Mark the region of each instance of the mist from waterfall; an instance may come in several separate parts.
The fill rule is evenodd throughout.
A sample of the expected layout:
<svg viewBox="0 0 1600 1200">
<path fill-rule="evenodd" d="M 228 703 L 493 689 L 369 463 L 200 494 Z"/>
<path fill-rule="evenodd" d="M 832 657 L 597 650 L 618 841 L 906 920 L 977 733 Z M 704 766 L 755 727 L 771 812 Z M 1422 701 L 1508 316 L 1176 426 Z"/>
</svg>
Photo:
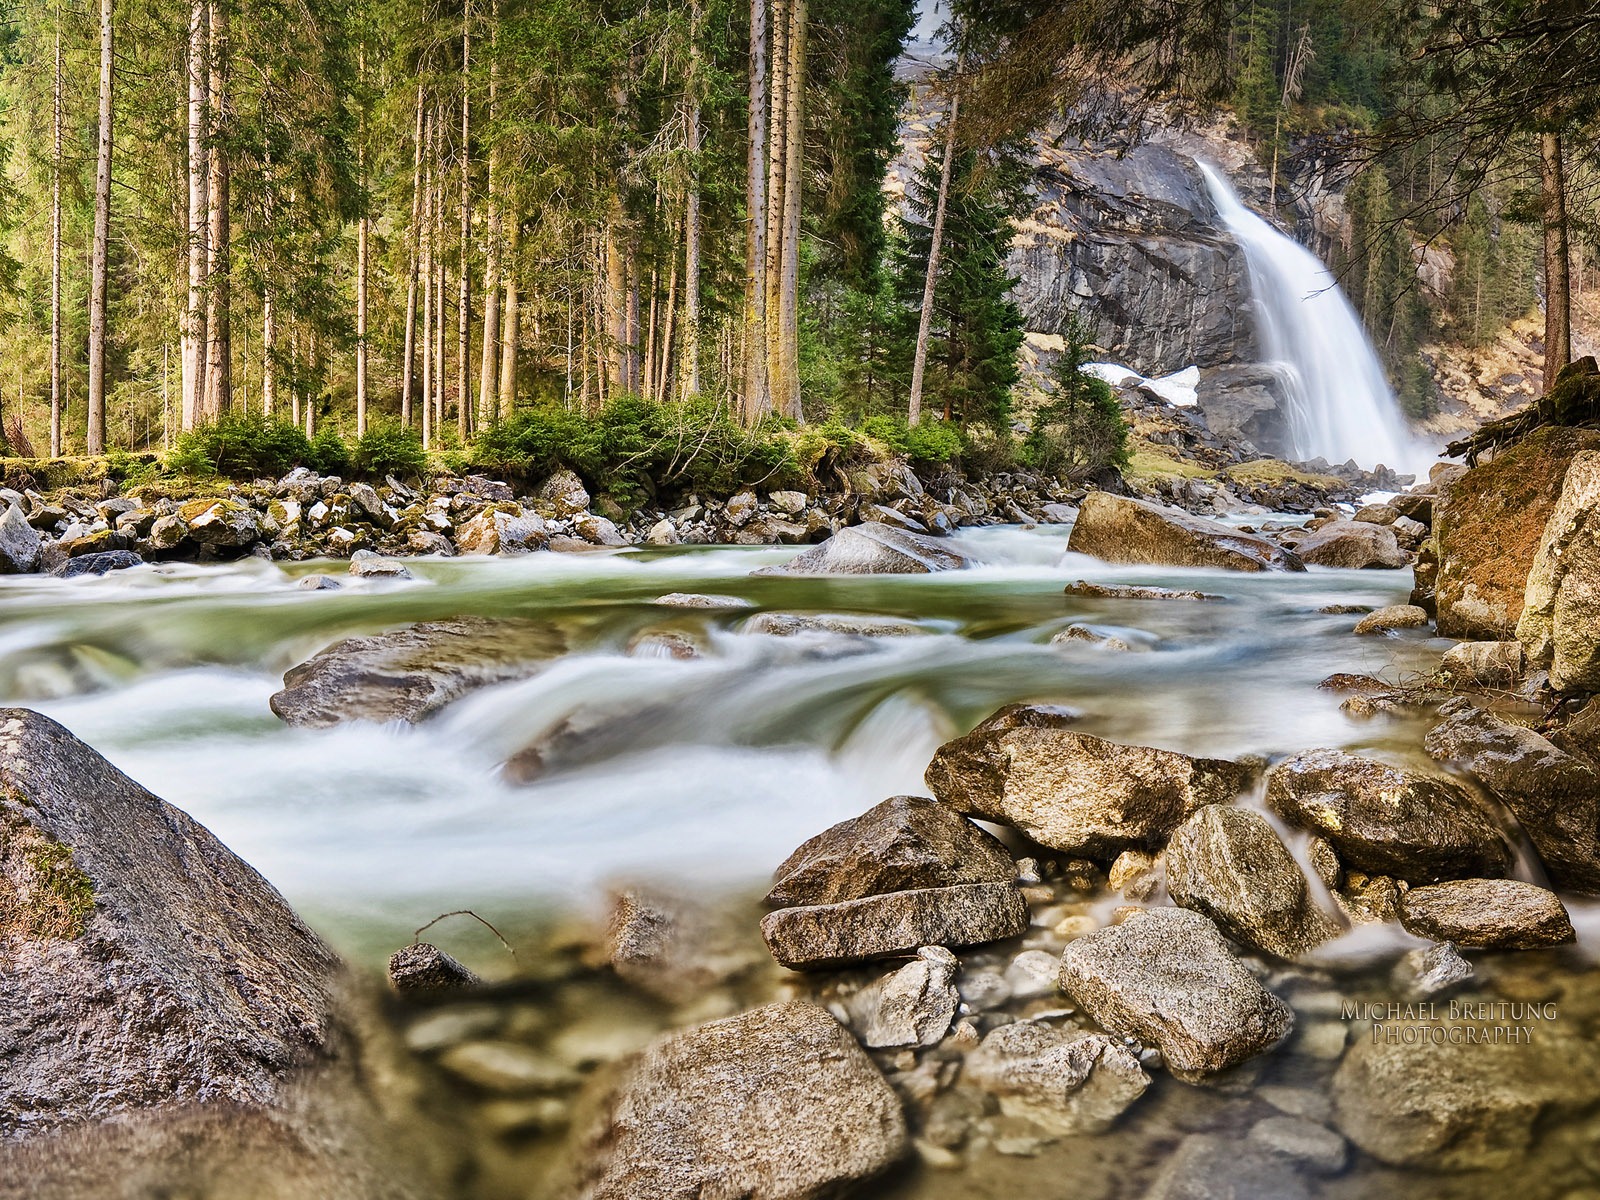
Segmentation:
<svg viewBox="0 0 1600 1200">
<path fill-rule="evenodd" d="M 1335 465 L 1351 459 L 1368 470 L 1380 464 L 1400 470 L 1412 469 L 1432 457 L 1411 438 L 1383 369 L 1357 315 L 1327 267 L 1310 252 L 1244 205 L 1224 175 L 1209 163 L 1197 162 L 1220 218 L 1244 251 L 1254 297 L 1255 325 L 1264 361 L 1279 371 L 1286 394 L 1291 456 L 1302 461 L 1320 457 Z"/>
</svg>

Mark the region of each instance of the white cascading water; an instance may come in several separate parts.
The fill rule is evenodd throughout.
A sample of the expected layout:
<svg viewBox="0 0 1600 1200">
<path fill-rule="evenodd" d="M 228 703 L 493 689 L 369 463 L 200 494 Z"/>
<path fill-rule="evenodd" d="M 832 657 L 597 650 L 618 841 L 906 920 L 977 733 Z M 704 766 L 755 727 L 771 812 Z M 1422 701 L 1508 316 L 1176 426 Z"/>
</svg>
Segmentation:
<svg viewBox="0 0 1600 1200">
<path fill-rule="evenodd" d="M 1403 471 L 1430 457 L 1414 445 L 1389 384 L 1358 316 L 1321 260 L 1244 205 L 1224 175 L 1209 163 L 1197 162 L 1220 218 L 1244 252 L 1255 298 L 1256 328 L 1264 361 L 1280 370 L 1287 396 L 1291 455 L 1301 461 L 1320 457 L 1335 465 L 1351 460 L 1369 470 L 1380 464 Z"/>
</svg>

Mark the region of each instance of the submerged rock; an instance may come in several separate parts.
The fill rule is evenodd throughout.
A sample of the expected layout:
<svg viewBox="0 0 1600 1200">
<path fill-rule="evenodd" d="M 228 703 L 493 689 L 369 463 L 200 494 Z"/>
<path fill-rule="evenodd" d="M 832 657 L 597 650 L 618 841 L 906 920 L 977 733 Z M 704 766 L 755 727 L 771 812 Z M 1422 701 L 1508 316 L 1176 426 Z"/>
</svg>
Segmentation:
<svg viewBox="0 0 1600 1200">
<path fill-rule="evenodd" d="M 1209 1134 L 1193 1134 L 1185 1138 L 1167 1158 L 1152 1187 L 1142 1200 L 1309 1200 L 1310 1192 L 1292 1164 L 1263 1146 L 1243 1144 L 1236 1138 Z"/>
<path fill-rule="evenodd" d="M 1453 781 L 1334 750 L 1315 750 L 1282 761 L 1269 773 L 1266 796 L 1269 806 L 1283 818 L 1319 834 L 1334 846 L 1343 864 L 1365 872 L 1423 883 L 1443 879 L 1503 876 L 1510 867 L 1510 850 L 1492 817 L 1464 787 Z"/>
<path fill-rule="evenodd" d="M 1086 496 L 1069 539 L 1068 551 L 1088 554 L 1110 562 L 1222 568 L 1236 571 L 1305 570 L 1298 556 L 1264 539 L 1183 511 L 1104 492 L 1091 492 Z"/>
<path fill-rule="evenodd" d="M 1247 783 L 1248 772 L 1238 764 L 1222 760 L 1198 759 L 1173 751 L 1115 743 L 1069 730 L 1073 714 L 1044 706 L 1014 705 L 999 711 L 968 734 L 939 748 L 925 774 L 926 783 L 943 804 L 966 814 L 1015 826 L 1043 846 L 1106 860 L 1131 847 L 1154 848 L 1189 814 L 1206 804 L 1230 802 Z"/>
<path fill-rule="evenodd" d="M 1391 973 L 1394 985 L 1404 993 L 1426 996 L 1442 993 L 1471 978 L 1474 973 L 1473 965 L 1460 955 L 1453 944 L 1446 942 L 1407 952 Z"/>
<path fill-rule="evenodd" d="M 1040 1022 L 1020 1021 L 995 1028 L 967 1059 L 962 1077 L 997 1097 L 1002 1113 L 1027 1120 L 1053 1134 L 1067 1135 L 1105 1132 L 1148 1088 L 1151 1081 L 1130 1049 L 1103 1035 L 1053 1027 Z"/>
<path fill-rule="evenodd" d="M 763 1198 L 767 1200 L 817 1200 L 883 1171 L 905 1153 L 906 1133 L 900 1102 L 855 1039 L 822 1008 L 799 1002 L 772 1005 L 663 1037 L 646 1049 L 606 1102 L 603 1111 L 582 1134 L 574 1157 L 580 1176 L 576 1193 L 588 1200 L 690 1200 L 713 1196 Z"/>
<path fill-rule="evenodd" d="M 617 976 L 640 990 L 672 1004 L 686 1004 L 704 997 L 708 992 L 747 971 L 760 955 L 741 919 L 737 927 L 724 908 L 705 904 L 696 898 L 632 886 L 618 892 L 613 899 L 607 930 L 606 953 Z"/>
<path fill-rule="evenodd" d="M 1399 899 L 1399 917 L 1406 929 L 1416 935 L 1473 947 L 1490 947 L 1506 949 L 1532 949 L 1575 942 L 1576 936 L 1565 906 L 1554 893 L 1531 884 L 1509 879 L 1473 879 L 1451 881 L 1410 889 Z"/>
<path fill-rule="evenodd" d="M 535 621 L 467 618 L 423 623 L 376 635 L 350 638 L 336 643 L 284 675 L 285 688 L 270 697 L 271 710 L 290 725 L 324 728 L 351 720 L 416 722 L 475 688 L 532 676 L 542 661 L 563 652 L 563 639 L 555 628 Z"/>
<path fill-rule="evenodd" d="M 1552 882 L 1560 888 L 1600 895 L 1600 772 L 1585 761 L 1565 752 L 1531 729 L 1506 721 L 1463 698 L 1456 698 L 1440 708 L 1445 719 L 1427 734 L 1424 745 L 1433 757 L 1471 772 L 1516 817 L 1541 859 Z"/>
<path fill-rule="evenodd" d="M 876 637 L 914 636 L 926 632 L 915 623 L 883 617 L 851 615 L 809 614 L 763 612 L 749 619 L 742 627 L 742 632 L 775 636 L 797 636 L 815 633 L 828 633 L 849 636 Z"/>
<path fill-rule="evenodd" d="M 388 964 L 388 975 L 392 986 L 399 992 L 437 992 L 472 986 L 482 982 L 477 975 L 453 957 L 431 943 L 419 942 L 407 946 L 391 955 Z"/>
<path fill-rule="evenodd" d="M 1427 612 L 1419 606 L 1407 604 L 1382 607 L 1364 616 L 1354 625 L 1353 632 L 1358 635 L 1387 634 L 1401 630 L 1427 627 L 1429 620 Z"/>
<path fill-rule="evenodd" d="M 27 709 L 4 709 L 0 714 L 0 1026 L 4 1033 L 5 1070 L 0 1073 L 0 1140 L 144 1109 L 206 1102 L 265 1107 L 278 1101 L 289 1071 L 328 1056 L 334 1033 L 336 959 L 267 882 L 189 817 L 143 789 L 57 723 Z"/>
<path fill-rule="evenodd" d="M 1600 543 L 1597 528 L 1600 506 L 1600 451 L 1588 450 L 1574 456 L 1558 501 L 1544 528 L 1526 585 L 1525 605 L 1516 628 L 1516 636 L 1526 648 L 1532 667 L 1549 670 L 1550 686 L 1559 692 L 1600 692 Z"/>
<path fill-rule="evenodd" d="M 1371 523 L 1358 519 L 1331 521 L 1312 532 L 1310 536 L 1296 544 L 1295 551 L 1306 563 L 1324 566 L 1357 569 L 1394 569 L 1406 566 L 1410 558 L 1399 544 L 1394 530 L 1388 525 Z"/>
<path fill-rule="evenodd" d="M 917 574 L 971 567 L 973 561 L 945 540 L 882 524 L 870 523 L 842 529 L 820 544 L 805 551 L 779 566 L 762 569 L 761 574 L 820 575 L 843 574 Z"/>
<path fill-rule="evenodd" d="M 914 953 L 922 946 L 964 947 L 1019 936 L 1028 928 L 1028 908 L 1020 890 L 1012 883 L 975 883 L 900 891 L 830 904 L 790 907 L 771 912 L 761 921 L 761 932 L 778 963 L 795 970 L 831 967 L 894 955 Z"/>
<path fill-rule="evenodd" d="M 1211 601 L 1224 600 L 1224 596 L 1193 590 L 1177 590 L 1154 586 L 1132 585 L 1100 585 L 1080 580 L 1064 588 L 1065 595 L 1084 598 L 1095 599 L 1165 600 Z"/>
<path fill-rule="evenodd" d="M 72 558 L 56 567 L 50 574 L 62 578 L 73 578 L 86 575 L 103 576 L 113 571 L 122 570 L 141 565 L 144 560 L 137 553 L 126 550 L 107 550 Z"/>
<path fill-rule="evenodd" d="M 955 955 L 941 946 L 921 947 L 915 960 L 852 996 L 849 1003 L 850 1023 L 864 1046 L 875 1048 L 937 1045 L 949 1029 L 960 999 L 953 981 L 960 964 Z"/>
<path fill-rule="evenodd" d="M 827 904 L 891 892 L 972 883 L 1010 884 L 1016 879 L 1017 865 L 1003 844 L 988 832 L 934 800 L 918 796 L 896 796 L 882 802 L 860 816 L 841 822 L 802 844 L 778 868 L 765 902 L 774 907 Z"/>
<path fill-rule="evenodd" d="M 1061 986 L 1099 1026 L 1114 1034 L 1131 1036 L 1158 1048 L 1175 1073 L 1194 1075 L 1224 1070 L 1273 1047 L 1292 1030 L 1294 1017 L 1289 1007 L 1271 993 L 1234 957 L 1216 924 L 1201 914 L 1179 907 L 1134 912 L 1125 921 L 1069 943 L 1062 956 Z"/>
<path fill-rule="evenodd" d="M 1199 810 L 1175 831 L 1166 848 L 1166 884 L 1174 902 L 1210 917 L 1231 939 L 1282 958 L 1293 958 L 1339 934 L 1340 924 L 1315 904 L 1302 871 L 1267 820 L 1253 811 L 1225 805 L 1209 805 Z"/>
</svg>

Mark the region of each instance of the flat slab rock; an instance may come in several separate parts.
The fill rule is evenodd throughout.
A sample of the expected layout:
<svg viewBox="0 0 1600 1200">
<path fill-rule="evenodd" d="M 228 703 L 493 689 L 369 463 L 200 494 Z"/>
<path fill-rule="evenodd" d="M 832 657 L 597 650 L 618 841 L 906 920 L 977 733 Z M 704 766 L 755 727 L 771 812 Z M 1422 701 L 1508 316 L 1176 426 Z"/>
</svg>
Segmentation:
<svg viewBox="0 0 1600 1200">
<path fill-rule="evenodd" d="M 971 567 L 974 561 L 948 541 L 883 524 L 869 523 L 842 529 L 820 544 L 805 551 L 781 565 L 762 569 L 759 574 L 815 575 L 852 574 L 920 574 Z"/>
<path fill-rule="evenodd" d="M 59 724 L 33 711 L 0 709 L 0 1036 L 6 1065 L 0 1073 L 0 1140 L 142 1110 L 198 1102 L 259 1106 L 275 1103 L 290 1069 L 324 1058 L 333 1036 L 336 959 L 266 881 L 193 820 L 135 783 Z"/>
<path fill-rule="evenodd" d="M 983 829 L 937 801 L 921 796 L 898 796 L 887 799 L 860 816 L 839 823 L 802 844 L 778 868 L 765 902 L 774 907 L 829 904 L 890 892 L 973 883 L 1007 884 L 1015 881 L 1018 867 L 1003 843 Z"/>
<path fill-rule="evenodd" d="M 586 1200 L 702 1200 L 707 1197 L 749 1197 L 764 1200 L 808 1200 L 837 1194 L 849 1185 L 875 1176 L 902 1156 L 907 1142 L 901 1103 L 854 1037 L 821 1008 L 806 1002 L 771 1005 L 663 1037 L 644 1050 L 581 1139 L 575 1158 L 582 1176 L 574 1193 Z"/>
<path fill-rule="evenodd" d="M 1273 811 L 1290 822 L 1320 834 L 1335 847 L 1342 862 L 1361 871 L 1421 883 L 1444 879 L 1504 876 L 1511 864 L 1510 848 L 1494 820 L 1479 801 L 1457 782 L 1334 750 L 1317 750 L 1295 756 L 1275 766 L 1268 776 L 1266 799 Z"/>
<path fill-rule="evenodd" d="M 1194 1076 L 1224 1070 L 1272 1048 L 1291 1031 L 1295 1019 L 1289 1007 L 1266 989 L 1234 955 L 1218 927 L 1204 915 L 1181 908 L 1161 908 L 1131 914 L 1125 921 L 1069 943 L 1061 959 L 1060 985 L 1093 1020 L 1110 1033 L 1134 1037 L 1158 1048 L 1174 1074 Z"/>
<path fill-rule="evenodd" d="M 562 653 L 565 641 L 557 630 L 542 622 L 505 619 L 465 618 L 456 620 L 420 623 L 376 635 L 347 638 L 330 646 L 284 675 L 285 687 L 270 698 L 272 711 L 290 725 L 325 728 L 351 720 L 416 722 L 473 689 L 532 676 L 541 662 Z"/>
<path fill-rule="evenodd" d="M 1174 751 L 1116 743 L 1070 730 L 1075 714 L 1049 706 L 1015 705 L 999 711 L 968 734 L 938 748 L 924 778 L 940 802 L 968 815 L 1011 825 L 1045 847 L 1108 860 L 1127 848 L 1155 848 L 1191 813 L 1207 804 L 1231 802 L 1248 781 L 1248 771 L 1226 760 L 1198 759 Z"/>
<path fill-rule="evenodd" d="M 894 955 L 913 954 L 923 946 L 962 947 L 1019 936 L 1028 928 L 1029 910 L 1020 890 L 1014 883 L 975 883 L 946 887 L 900 891 L 832 904 L 792 907 L 769 913 L 761 922 L 761 932 L 777 962 L 796 970 L 833 967 Z"/>
<path fill-rule="evenodd" d="M 1402 925 L 1415 935 L 1465 946 L 1510 949 L 1532 949 L 1571 943 L 1577 939 L 1568 912 L 1554 892 L 1521 881 L 1500 879 L 1450 881 L 1411 889 L 1400 897 L 1399 914 Z"/>
<path fill-rule="evenodd" d="M 1068 551 L 1087 554 L 1109 562 L 1219 568 L 1244 572 L 1279 571 L 1304 571 L 1305 565 L 1297 555 L 1261 537 L 1177 509 L 1103 492 L 1090 492 L 1085 498 L 1068 540 Z"/>
</svg>

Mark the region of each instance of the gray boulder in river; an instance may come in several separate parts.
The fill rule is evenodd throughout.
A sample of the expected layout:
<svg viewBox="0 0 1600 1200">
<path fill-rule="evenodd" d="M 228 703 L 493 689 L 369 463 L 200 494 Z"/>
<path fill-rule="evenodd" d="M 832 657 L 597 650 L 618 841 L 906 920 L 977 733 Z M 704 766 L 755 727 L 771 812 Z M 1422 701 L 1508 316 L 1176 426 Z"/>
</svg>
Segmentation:
<svg viewBox="0 0 1600 1200">
<path fill-rule="evenodd" d="M 1190 814 L 1206 804 L 1231 802 L 1247 783 L 1249 772 L 1231 761 L 1194 758 L 1174 751 L 1115 743 L 1069 729 L 1075 715 L 1050 706 L 1012 705 L 996 713 L 966 735 L 939 747 L 924 777 L 936 798 L 956 811 L 1016 827 L 1043 846 L 1109 861 L 1125 848 L 1155 848 Z"/>
<path fill-rule="evenodd" d="M 643 1052 L 587 1127 L 580 1129 L 575 1194 L 585 1200 L 690 1200 L 701 1197 L 758 1197 L 764 1200 L 807 1200 L 840 1194 L 847 1186 L 879 1174 L 903 1155 L 908 1139 L 899 1099 L 852 1035 L 825 1010 L 805 1001 L 771 1005 L 662 1037 Z"/>
<path fill-rule="evenodd" d="M 972 560 L 945 540 L 882 524 L 868 523 L 842 529 L 820 544 L 805 551 L 780 566 L 763 568 L 760 574 L 921 574 L 973 566 Z"/>
<path fill-rule="evenodd" d="M 1114 563 L 1220 568 L 1246 572 L 1305 570 L 1301 558 L 1264 538 L 1177 509 L 1104 492 L 1090 492 L 1085 498 L 1067 544 L 1069 551 L 1087 554 Z"/>
</svg>

